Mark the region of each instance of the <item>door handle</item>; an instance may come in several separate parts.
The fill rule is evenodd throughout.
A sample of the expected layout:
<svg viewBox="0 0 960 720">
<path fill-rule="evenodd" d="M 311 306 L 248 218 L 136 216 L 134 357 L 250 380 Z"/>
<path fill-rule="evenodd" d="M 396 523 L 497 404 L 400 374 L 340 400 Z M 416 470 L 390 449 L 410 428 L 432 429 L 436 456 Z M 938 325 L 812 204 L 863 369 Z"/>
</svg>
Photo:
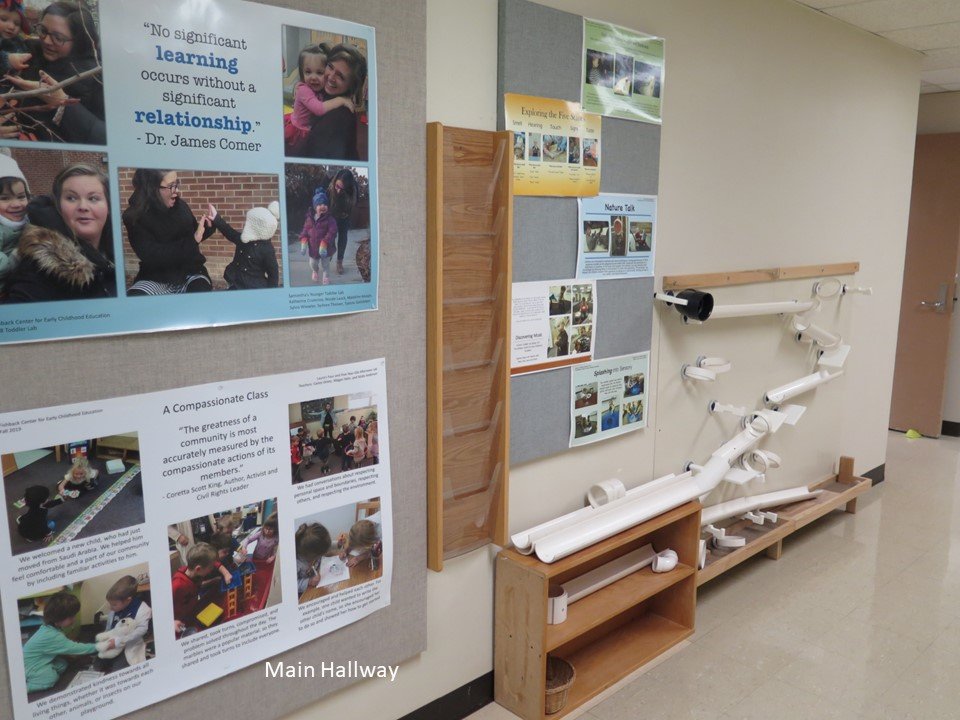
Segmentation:
<svg viewBox="0 0 960 720">
<path fill-rule="evenodd" d="M 929 308 L 939 314 L 943 314 L 946 312 L 949 283 L 941 283 L 939 287 L 938 297 L 936 301 L 932 300 L 920 301 L 919 305 L 923 308 Z"/>
</svg>

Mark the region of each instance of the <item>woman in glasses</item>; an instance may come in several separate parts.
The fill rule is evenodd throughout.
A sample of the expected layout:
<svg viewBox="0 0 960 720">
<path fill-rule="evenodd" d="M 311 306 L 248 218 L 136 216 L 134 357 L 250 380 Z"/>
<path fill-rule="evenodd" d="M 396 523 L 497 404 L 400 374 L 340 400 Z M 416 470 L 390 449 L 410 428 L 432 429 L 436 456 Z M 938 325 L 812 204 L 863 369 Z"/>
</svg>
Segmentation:
<svg viewBox="0 0 960 720">
<path fill-rule="evenodd" d="M 84 6 L 75 2 L 64 0 L 51 3 L 43 11 L 38 25 L 34 28 L 39 40 L 31 42 L 29 67 L 19 76 L 7 76 L 8 80 L 22 90 L 53 88 L 59 83 L 80 76 L 81 78 L 62 88 L 57 88 L 25 102 L 13 117 L 20 130 L 21 138 L 89 144 L 105 144 L 104 107 L 103 87 L 100 66 L 99 34 L 91 12 Z"/>
<path fill-rule="evenodd" d="M 135 171 L 132 179 L 133 191 L 122 217 L 130 245 L 140 261 L 139 271 L 127 292 L 128 296 L 141 295 L 160 295 L 211 291 L 212 285 L 209 274 L 205 266 L 206 259 L 200 250 L 200 243 L 214 232 L 213 220 L 216 211 L 211 208 L 212 217 L 204 215 L 198 221 L 187 204 L 180 196 L 180 182 L 175 170 L 141 169 Z"/>
</svg>

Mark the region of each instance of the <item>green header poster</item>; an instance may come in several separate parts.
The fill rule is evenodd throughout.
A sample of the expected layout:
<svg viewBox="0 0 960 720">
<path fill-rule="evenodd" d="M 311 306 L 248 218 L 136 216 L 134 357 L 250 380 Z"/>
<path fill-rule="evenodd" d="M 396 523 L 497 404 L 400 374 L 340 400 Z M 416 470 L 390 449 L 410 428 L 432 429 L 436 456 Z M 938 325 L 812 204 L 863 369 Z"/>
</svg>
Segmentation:
<svg viewBox="0 0 960 720">
<path fill-rule="evenodd" d="M 615 117 L 657 124 L 661 124 L 661 103 L 664 69 L 664 40 L 622 27 L 589 19 L 584 19 L 584 48 L 582 90 L 582 107 L 584 111 Z"/>
</svg>

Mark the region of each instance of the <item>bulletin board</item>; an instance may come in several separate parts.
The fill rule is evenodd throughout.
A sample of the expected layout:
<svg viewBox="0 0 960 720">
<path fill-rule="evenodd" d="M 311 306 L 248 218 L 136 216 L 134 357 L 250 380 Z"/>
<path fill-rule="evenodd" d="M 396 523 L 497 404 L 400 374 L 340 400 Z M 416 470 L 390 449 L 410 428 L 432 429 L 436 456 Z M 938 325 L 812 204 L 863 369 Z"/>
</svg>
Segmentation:
<svg viewBox="0 0 960 720">
<path fill-rule="evenodd" d="M 504 129 L 502 94 L 515 93 L 580 102 L 583 17 L 522 0 L 499 0 L 498 127 Z M 533 197 L 515 197 L 513 282 L 532 281 L 574 277 L 577 260 L 577 199 Z M 567 450 L 569 438 L 570 370 L 566 368 L 511 378 L 511 464 L 519 464 Z M 599 359 L 651 349 L 654 277 L 647 278 L 598 281 L 595 359 Z M 658 194 L 661 126 L 603 117 L 601 146 L 602 160 L 601 193 Z"/>
<path fill-rule="evenodd" d="M 421 0 L 394 3 L 378 0 L 368 3 L 328 0 L 319 4 L 305 0 L 283 0 L 266 3 L 347 20 L 375 27 L 379 53 L 381 127 L 390 127 L 389 142 L 382 142 L 379 159 L 381 224 L 384 232 L 378 311 L 343 316 L 160 333 L 38 343 L 3 347 L 4 390 L 0 399 L 0 412 L 61 405 L 221 381 L 324 367 L 383 357 L 386 361 L 388 399 L 395 429 L 390 438 L 395 552 L 390 606 L 364 619 L 272 659 L 318 666 L 322 663 L 398 664 L 426 649 L 425 516 L 424 512 L 426 411 L 423 358 L 410 347 L 425 347 L 425 314 L 411 310 L 425 305 L 425 262 L 422 219 L 425 214 L 424 124 L 425 120 L 425 3 Z M 230 697 L 231 708 L 255 707 L 259 716 L 276 719 L 356 681 L 343 678 L 317 678 L 310 681 L 267 679 L 261 662 L 136 713 L 138 718 L 201 717 Z M 8 668 L 1 660 L 0 716 L 12 717 Z"/>
</svg>

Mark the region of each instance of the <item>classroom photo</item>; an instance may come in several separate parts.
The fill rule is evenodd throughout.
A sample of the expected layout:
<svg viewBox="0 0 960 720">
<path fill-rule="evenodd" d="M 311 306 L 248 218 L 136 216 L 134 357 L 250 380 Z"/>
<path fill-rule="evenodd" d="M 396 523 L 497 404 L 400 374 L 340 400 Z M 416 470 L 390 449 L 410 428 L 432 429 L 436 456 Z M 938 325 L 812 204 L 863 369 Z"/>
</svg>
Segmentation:
<svg viewBox="0 0 960 720">
<path fill-rule="evenodd" d="M 598 397 L 598 383 L 594 382 L 580 385 L 575 388 L 575 398 L 574 405 L 575 409 L 596 405 Z"/>
<path fill-rule="evenodd" d="M 305 287 L 367 283 L 371 282 L 372 240 L 370 194 L 368 170 L 364 167 L 332 165 L 287 164 L 286 169 L 287 250 L 291 287 Z"/>
<path fill-rule="evenodd" d="M 648 252 L 652 249 L 653 235 L 653 226 L 652 222 L 638 221 L 629 221 L 629 233 L 630 237 L 629 241 L 628 252 L 633 253 Z"/>
<path fill-rule="evenodd" d="M 120 199 L 123 204 L 122 229 L 127 296 L 173 295 L 208 291 L 268 289 L 283 285 L 279 262 L 279 179 L 277 175 L 163 168 L 127 168 L 118 170 Z"/>
<path fill-rule="evenodd" d="M 379 440 L 376 403 L 372 393 L 355 393 L 310 400 L 289 404 L 289 427 L 292 483 L 297 484 L 360 468 L 379 464 Z"/>
<path fill-rule="evenodd" d="M 145 662 L 155 656 L 149 571 L 146 562 L 69 584 L 53 586 L 17 599 L 23 660 L 28 697 L 31 702 L 96 681 L 106 674 Z"/>
<path fill-rule="evenodd" d="M 322 30 L 291 26 L 282 26 L 282 81 L 284 149 L 287 157 L 357 161 L 367 161 L 369 137 L 367 44 L 363 39 Z"/>
<path fill-rule="evenodd" d="M 81 439 L 1 456 L 5 499 L 12 555 L 16 555 L 141 524 L 144 520 L 143 494 L 139 456 L 139 440 L 136 431 L 95 438 Z"/>
<path fill-rule="evenodd" d="M 598 426 L 598 415 L 595 410 L 579 414 L 575 416 L 575 423 L 574 438 L 580 438 L 585 437 L 596 433 Z"/>
<path fill-rule="evenodd" d="M 383 575 L 382 559 L 383 545 L 380 497 L 375 497 L 364 501 L 352 503 L 299 518 L 295 522 L 296 563 L 299 604 L 306 603 L 379 578 Z"/>
<path fill-rule="evenodd" d="M 169 525 L 167 529 L 174 617 L 173 633 L 180 639 L 281 603 L 279 544 L 279 523 L 276 498 L 273 498 L 200 516 Z"/>
</svg>

